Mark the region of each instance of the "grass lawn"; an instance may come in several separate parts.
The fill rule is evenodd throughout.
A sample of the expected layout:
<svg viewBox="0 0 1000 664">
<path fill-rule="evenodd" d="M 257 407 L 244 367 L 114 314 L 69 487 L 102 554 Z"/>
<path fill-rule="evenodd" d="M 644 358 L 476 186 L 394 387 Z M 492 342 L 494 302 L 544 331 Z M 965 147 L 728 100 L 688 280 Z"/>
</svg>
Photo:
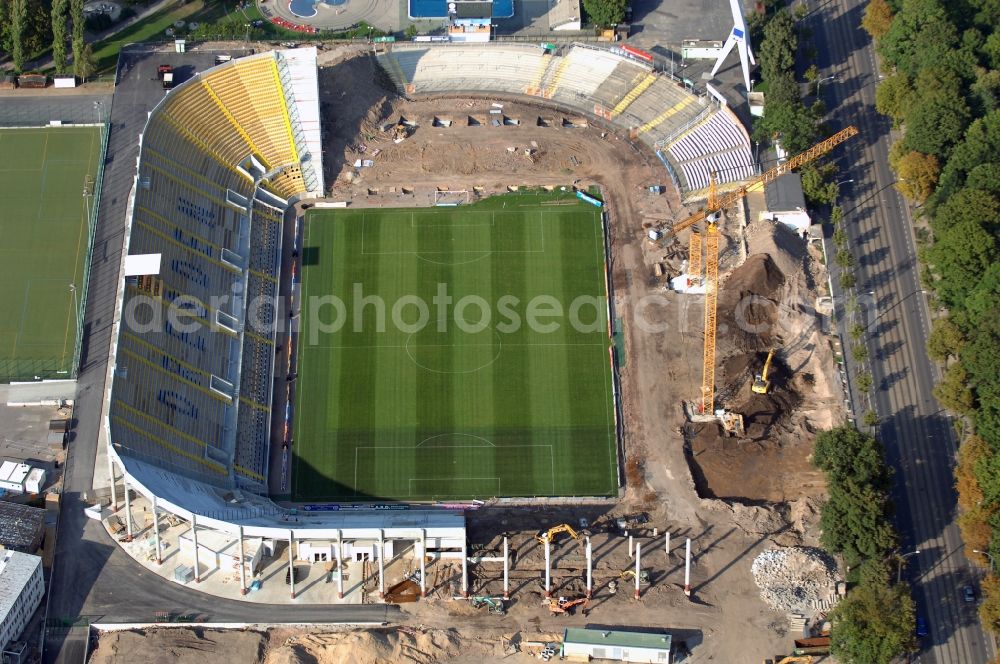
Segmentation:
<svg viewBox="0 0 1000 664">
<path fill-rule="evenodd" d="M 92 191 L 97 171 L 101 141 L 98 127 L 0 129 L 0 153 L 17 158 L 0 165 L 0 232 L 5 240 L 0 245 L 0 308 L 5 314 L 0 321 L 0 380 L 30 379 L 35 375 L 57 377 L 73 369 L 76 334 L 75 300 L 70 285 L 75 285 L 82 308 L 85 267 L 89 254 L 89 209 L 94 196 L 83 197 L 85 185 Z"/>
<path fill-rule="evenodd" d="M 607 316 L 603 230 L 599 210 L 571 199 L 550 195 L 505 195 L 454 208 L 309 211 L 302 252 L 302 330 L 300 334 L 293 451 L 293 499 L 304 501 L 380 498 L 406 500 L 463 499 L 502 496 L 604 496 L 617 494 L 616 446 Z"/>
<path fill-rule="evenodd" d="M 175 5 L 155 13 L 144 19 L 137 22 L 107 39 L 93 44 L 93 51 L 97 74 L 114 70 L 120 50 L 125 44 L 154 40 L 164 41 L 170 39 L 165 33 L 166 29 L 172 26 L 178 20 L 192 20 L 192 16 L 205 9 L 204 0 L 194 0 L 185 4 Z"/>
</svg>

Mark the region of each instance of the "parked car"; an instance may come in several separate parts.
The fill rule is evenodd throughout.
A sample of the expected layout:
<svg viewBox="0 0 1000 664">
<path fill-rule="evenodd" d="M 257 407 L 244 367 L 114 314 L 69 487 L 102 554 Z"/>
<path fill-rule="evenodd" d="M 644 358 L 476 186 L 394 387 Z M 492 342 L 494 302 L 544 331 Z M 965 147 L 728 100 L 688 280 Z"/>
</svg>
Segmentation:
<svg viewBox="0 0 1000 664">
<path fill-rule="evenodd" d="M 925 638 L 928 634 L 928 630 L 926 621 L 923 617 L 918 615 L 916 619 L 915 633 L 918 638 Z"/>
<path fill-rule="evenodd" d="M 962 588 L 963 597 L 964 601 L 968 603 L 975 602 L 976 598 L 975 590 L 972 585 L 967 585 Z"/>
</svg>

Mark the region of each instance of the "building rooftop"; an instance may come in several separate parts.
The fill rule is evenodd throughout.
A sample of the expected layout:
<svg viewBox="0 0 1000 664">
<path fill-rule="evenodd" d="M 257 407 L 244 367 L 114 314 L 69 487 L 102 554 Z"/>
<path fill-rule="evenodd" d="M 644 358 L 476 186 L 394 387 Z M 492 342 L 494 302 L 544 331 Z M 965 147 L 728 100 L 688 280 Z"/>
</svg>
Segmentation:
<svg viewBox="0 0 1000 664">
<path fill-rule="evenodd" d="M 6 621 L 9 613 L 36 570 L 41 567 L 42 561 L 41 557 L 15 551 L 4 551 L 0 556 L 0 622 Z"/>
<path fill-rule="evenodd" d="M 632 632 L 628 631 L 572 628 L 567 628 L 564 633 L 564 643 L 572 643 L 588 645 L 619 647 L 631 647 L 652 648 L 670 650 L 672 642 L 671 635 L 664 633 Z"/>
<path fill-rule="evenodd" d="M 0 545 L 9 549 L 32 554 L 39 544 L 45 524 L 45 510 L 29 506 L 4 501 L 0 501 Z"/>
<path fill-rule="evenodd" d="M 569 23 L 580 21 L 581 14 L 580 7 L 580 0 L 550 0 L 549 5 L 549 22 L 551 27 L 555 27 Z"/>
<path fill-rule="evenodd" d="M 801 182 L 801 176 L 796 173 L 790 173 L 782 176 L 766 186 L 765 193 L 765 198 L 768 210 L 772 212 L 781 212 L 807 209 Z"/>
</svg>

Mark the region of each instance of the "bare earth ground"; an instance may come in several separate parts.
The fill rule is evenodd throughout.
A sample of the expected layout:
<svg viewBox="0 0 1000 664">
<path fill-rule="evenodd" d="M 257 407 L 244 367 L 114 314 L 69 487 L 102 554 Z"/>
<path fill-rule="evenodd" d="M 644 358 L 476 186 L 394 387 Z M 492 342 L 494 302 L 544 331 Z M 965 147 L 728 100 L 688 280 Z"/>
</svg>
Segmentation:
<svg viewBox="0 0 1000 664">
<path fill-rule="evenodd" d="M 218 632 L 150 631 L 146 640 L 128 634 L 104 635 L 94 661 L 111 662 L 127 650 L 132 661 L 177 651 L 176 662 L 484 662 L 503 658 L 502 637 L 540 642 L 560 635 L 565 626 L 597 625 L 665 628 L 692 650 L 694 661 L 753 662 L 791 649 L 787 617 L 766 607 L 749 571 L 755 555 L 768 547 L 815 544 L 822 480 L 808 463 L 815 431 L 841 421 L 843 414 L 832 356 L 813 312 L 817 284 L 826 279 L 821 265 L 800 240 L 759 222 L 745 228 L 732 209 L 723 229 L 716 404 L 744 414 L 747 436 L 727 439 L 715 424 L 691 424 L 683 407 L 697 396 L 701 379 L 704 297 L 665 291 L 666 277 L 678 274 L 687 255 L 687 235 L 664 248 L 645 240 L 647 228 L 687 216 L 676 191 L 650 195 L 647 186 L 669 182 L 657 157 L 596 126 L 560 128 L 564 114 L 522 101 L 447 98 L 404 100 L 379 83 L 383 77 L 369 57 L 347 48 L 321 52 L 320 86 L 324 121 L 324 163 L 332 201 L 349 201 L 352 207 L 430 205 L 436 188 L 491 194 L 516 186 L 600 186 L 608 203 L 612 237 L 614 306 L 624 323 L 627 358 L 621 369 L 627 487 L 621 500 L 579 505 L 487 506 L 467 516 L 473 555 L 498 555 L 506 532 L 517 555 L 511 571 L 512 600 L 502 618 L 454 597 L 458 592 L 458 565 L 437 562 L 427 569 L 433 591 L 427 600 L 402 606 L 417 627 L 343 633 L 274 629 L 266 636 L 246 631 L 239 646 L 246 657 L 228 657 L 229 641 Z M 543 601 L 544 556 L 533 534 L 560 522 L 577 525 L 581 517 L 588 519 L 595 560 L 595 596 L 585 612 L 553 617 Z M 553 552 L 553 594 L 571 597 L 584 593 L 585 561 L 581 541 L 563 541 Z M 642 545 L 642 568 L 650 573 L 639 600 L 633 599 L 634 583 L 620 574 L 634 567 L 627 539 L 612 528 L 614 516 L 642 510 L 651 517 L 635 541 Z M 502 591 L 502 565 L 485 562 L 470 565 L 472 594 L 499 596 Z M 770 347 L 779 348 L 771 395 L 754 395 L 748 387 Z M 409 137 L 397 145 L 382 128 L 402 118 L 416 124 Z M 403 579 L 415 564 L 405 557 L 387 567 L 387 587 Z M 683 544 L 692 538 L 692 597 L 685 597 Z M 488 112 L 494 102 L 503 104 L 503 115 L 520 120 L 517 126 L 491 127 Z M 524 647 L 504 661 L 529 661 L 538 648 Z M 672 532 L 670 557 L 665 555 L 663 532 Z M 666 266 L 666 276 L 654 276 L 654 262 Z M 354 168 L 357 159 L 372 159 L 372 167 Z M 433 126 L 435 117 L 451 120 L 451 127 Z M 469 126 L 468 117 L 487 120 L 483 126 Z M 556 126 L 539 126 L 539 117 L 553 120 Z M 608 582 L 619 583 L 612 596 Z"/>
</svg>

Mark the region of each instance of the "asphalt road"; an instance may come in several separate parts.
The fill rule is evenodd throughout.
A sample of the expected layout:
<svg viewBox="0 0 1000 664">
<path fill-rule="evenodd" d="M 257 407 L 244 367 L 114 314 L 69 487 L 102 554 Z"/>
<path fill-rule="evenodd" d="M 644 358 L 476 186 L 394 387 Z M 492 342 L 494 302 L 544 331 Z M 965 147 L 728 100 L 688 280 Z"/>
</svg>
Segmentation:
<svg viewBox="0 0 1000 664">
<path fill-rule="evenodd" d="M 855 0 L 808 3 L 813 12 L 805 22 L 813 31 L 812 45 L 817 46 L 822 77 L 837 75 L 820 90 L 830 110 L 829 122 L 833 131 L 854 123 L 862 133 L 832 155 L 842 170 L 839 178 L 855 180 L 842 186 L 840 203 L 845 210 L 846 226 L 856 260 L 857 292 L 866 317 L 874 406 L 881 419 L 879 435 L 895 473 L 894 497 L 904 553 L 921 552 L 908 558 L 905 574 L 913 584 L 918 614 L 926 617 L 930 634 L 922 640 L 921 663 L 981 664 L 989 661 L 994 646 L 979 622 L 975 604 L 962 601 L 962 586 L 975 582 L 979 575 L 963 555 L 962 544 L 955 521 L 956 503 L 952 472 L 957 441 L 948 419 L 931 393 L 939 372 L 925 353 L 930 321 L 926 299 L 921 290 L 911 218 L 904 201 L 893 186 L 895 178 L 888 165 L 890 124 L 874 110 L 875 89 L 878 79 L 874 49 L 860 25 L 865 2 Z M 844 307 L 838 307 L 838 318 L 846 328 Z M 855 412 L 860 420 L 867 406 L 856 405 Z"/>
</svg>

